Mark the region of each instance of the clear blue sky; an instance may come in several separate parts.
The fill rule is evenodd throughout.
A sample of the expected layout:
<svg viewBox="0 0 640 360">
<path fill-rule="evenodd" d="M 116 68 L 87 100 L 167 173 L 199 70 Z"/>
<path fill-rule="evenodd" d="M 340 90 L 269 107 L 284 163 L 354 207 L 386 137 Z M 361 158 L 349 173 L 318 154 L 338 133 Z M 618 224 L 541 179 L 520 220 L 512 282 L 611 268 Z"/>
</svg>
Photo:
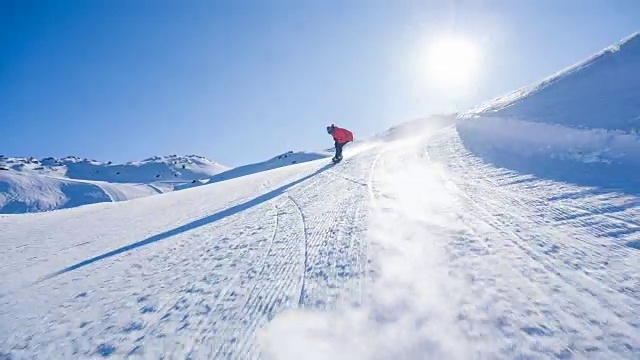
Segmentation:
<svg viewBox="0 0 640 360">
<path fill-rule="evenodd" d="M 587 56 L 640 29 L 640 0 L 460 0 L 456 1 L 296 0 L 185 1 L 117 0 L 52 1 L 0 0 L 0 154 L 37 157 L 74 155 L 102 160 L 125 161 L 166 154 L 200 154 L 231 166 L 262 160 L 289 150 L 318 149 L 333 145 L 323 128 L 332 122 L 349 128 L 360 138 L 382 131 L 392 125 L 418 117 L 465 108 L 536 81 Z M 430 39 L 452 33 L 473 40 L 480 53 L 477 78 L 462 91 L 442 90 L 416 66 Z"/>
</svg>

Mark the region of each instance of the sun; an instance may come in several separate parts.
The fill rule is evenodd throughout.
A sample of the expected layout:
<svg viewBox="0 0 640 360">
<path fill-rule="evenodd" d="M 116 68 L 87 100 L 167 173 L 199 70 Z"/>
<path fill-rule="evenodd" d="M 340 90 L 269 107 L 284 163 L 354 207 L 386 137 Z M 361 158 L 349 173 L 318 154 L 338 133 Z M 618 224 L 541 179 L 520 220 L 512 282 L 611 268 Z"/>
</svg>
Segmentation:
<svg viewBox="0 0 640 360">
<path fill-rule="evenodd" d="M 451 88 L 458 88 L 470 84 L 477 72 L 478 50 L 472 41 L 461 37 L 443 37 L 429 43 L 426 56 L 428 76 L 436 87 Z"/>
</svg>

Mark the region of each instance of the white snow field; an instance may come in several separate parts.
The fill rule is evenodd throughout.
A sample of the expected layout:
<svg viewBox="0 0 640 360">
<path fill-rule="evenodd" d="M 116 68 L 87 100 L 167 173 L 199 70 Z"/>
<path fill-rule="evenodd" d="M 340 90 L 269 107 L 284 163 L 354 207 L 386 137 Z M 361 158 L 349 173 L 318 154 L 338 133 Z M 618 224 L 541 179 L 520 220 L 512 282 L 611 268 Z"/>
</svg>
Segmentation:
<svg viewBox="0 0 640 360">
<path fill-rule="evenodd" d="M 555 112 L 542 117 L 527 115 L 535 107 L 534 94 L 545 105 L 557 85 L 570 92 L 572 83 L 587 94 L 603 84 L 588 65 L 558 75 L 552 83 L 511 98 L 528 106 L 503 116 L 489 104 L 453 124 L 442 118 L 411 124 L 408 132 L 396 127 L 391 137 L 381 136 L 345 150 L 345 160 L 332 166 L 327 158 L 282 167 L 180 191 L 115 203 L 102 203 L 37 214 L 0 215 L 0 358 L 87 359 L 101 358 L 192 359 L 640 359 L 640 201 L 638 134 L 633 131 L 640 91 L 631 81 L 640 71 L 637 35 L 598 58 L 598 70 L 619 81 L 608 83 L 595 101 L 555 103 Z M 579 122 L 585 113 L 601 122 Z M 607 110 L 627 109 L 610 116 Z"/>
<path fill-rule="evenodd" d="M 224 181 L 256 173 L 291 165 L 297 164 L 329 157 L 333 156 L 333 152 L 328 150 L 324 151 L 307 151 L 295 152 L 291 151 L 277 156 L 265 161 L 241 166 L 219 173 L 209 178 L 200 181 L 196 181 L 176 187 L 177 190 L 185 189 L 221 181 Z M 353 143 L 346 146 L 352 147 Z"/>
</svg>

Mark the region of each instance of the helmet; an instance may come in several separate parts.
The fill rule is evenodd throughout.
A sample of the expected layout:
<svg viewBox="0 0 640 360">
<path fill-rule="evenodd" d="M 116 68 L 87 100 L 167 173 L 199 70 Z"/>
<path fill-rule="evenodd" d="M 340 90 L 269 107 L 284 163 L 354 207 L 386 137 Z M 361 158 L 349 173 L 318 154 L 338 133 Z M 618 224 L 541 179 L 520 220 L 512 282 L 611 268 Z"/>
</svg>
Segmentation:
<svg viewBox="0 0 640 360">
<path fill-rule="evenodd" d="M 333 131 L 335 127 L 335 125 L 333 124 L 330 126 L 328 126 L 326 127 L 327 133 L 331 134 Z"/>
</svg>

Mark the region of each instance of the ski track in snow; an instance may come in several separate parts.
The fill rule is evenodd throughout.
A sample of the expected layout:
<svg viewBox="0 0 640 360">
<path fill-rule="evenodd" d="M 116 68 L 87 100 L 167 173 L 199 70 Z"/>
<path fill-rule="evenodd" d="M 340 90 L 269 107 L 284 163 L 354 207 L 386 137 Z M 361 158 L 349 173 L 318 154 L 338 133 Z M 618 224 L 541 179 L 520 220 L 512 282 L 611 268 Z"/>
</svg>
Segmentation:
<svg viewBox="0 0 640 360">
<path fill-rule="evenodd" d="M 278 312 L 291 308 L 312 306 L 330 309 L 341 294 L 361 299 L 358 270 L 365 268 L 357 262 L 367 261 L 362 255 L 366 191 L 362 185 L 346 180 L 342 175 L 355 179 L 364 176 L 360 171 L 359 162 L 354 160 L 351 167 L 346 160 L 339 171 L 324 165 L 325 170 L 262 202 L 199 228 L 182 233 L 155 245 L 121 252 L 52 274 L 33 286 L 40 289 L 54 287 L 61 296 L 51 299 L 53 309 L 43 322 L 31 317 L 27 328 L 14 321 L 2 331 L 1 350 L 18 358 L 35 352 L 64 358 L 98 356 L 156 356 L 162 354 L 170 358 L 258 358 L 259 353 L 254 334 L 257 328 L 262 327 Z M 29 306 L 24 295 L 30 288 L 14 288 L 11 298 L 1 298 L 2 312 L 3 323 L 18 307 Z M 92 241 L 75 243 L 76 251 Z M 294 181 L 303 176 L 294 172 L 289 181 Z M 241 198 L 235 204 L 252 202 Z M 332 190 L 332 186 L 339 186 L 340 192 Z M 65 246 L 60 252 L 74 248 Z"/>
<path fill-rule="evenodd" d="M 425 358 L 444 359 L 494 358 L 518 359 L 525 358 L 637 358 L 640 354 L 640 280 L 638 272 L 638 250 L 626 245 L 638 239 L 638 220 L 640 216 L 636 197 L 602 192 L 493 167 L 466 150 L 454 128 L 448 128 L 432 138 L 413 143 L 386 146 L 374 159 L 369 173 L 368 188 L 373 213 L 367 239 L 373 247 L 372 282 L 361 305 L 339 307 L 336 313 L 310 311 L 284 314 L 271 323 L 266 347 L 274 358 L 351 359 Z"/>
<path fill-rule="evenodd" d="M 501 335 L 507 339 L 513 338 L 501 351 L 503 355 L 516 356 L 507 346 L 516 345 L 514 350 L 521 351 L 528 343 L 530 354 L 540 353 L 555 357 L 568 357 L 575 355 L 610 358 L 637 354 L 640 349 L 640 321 L 637 312 L 640 307 L 640 277 L 634 264 L 638 253 L 624 244 L 632 238 L 638 240 L 640 212 L 637 206 L 623 206 L 635 203 L 637 199 L 618 194 L 599 195 L 578 187 L 526 176 L 490 166 L 466 151 L 456 133 L 429 143 L 424 150 L 427 157 L 440 160 L 447 167 L 442 173 L 446 181 L 460 196 L 460 203 L 469 210 L 464 212 L 471 236 L 458 245 L 450 244 L 453 263 L 463 260 L 457 271 L 473 279 L 474 297 L 482 299 L 482 294 L 494 291 L 502 296 L 486 301 L 494 307 L 507 299 L 512 310 L 501 315 Z M 495 257 L 491 262 L 470 261 L 469 251 L 477 251 L 479 255 Z M 496 288 L 500 280 L 506 280 L 512 283 Z M 524 310 L 513 316 L 519 304 Z M 476 314 L 462 314 L 466 319 Z M 529 344 L 531 337 L 538 340 Z M 503 318 L 511 313 L 512 318 Z"/>
<path fill-rule="evenodd" d="M 29 217 L 0 217 L 0 225 L 16 222 L 8 233 L 0 234 L 3 257 L 0 326 L 0 357 L 85 358 L 103 357 L 180 358 L 376 359 L 401 358 L 467 359 L 472 358 L 638 358 L 640 354 L 640 273 L 640 251 L 629 245 L 640 241 L 640 214 L 637 197 L 576 186 L 492 166 L 466 150 L 455 127 L 448 127 L 429 138 L 385 143 L 347 157 L 339 165 L 327 165 L 325 159 L 159 197 L 93 208 L 106 230 L 90 238 L 66 237 L 53 229 L 27 228 Z M 154 230 L 138 231 L 137 220 L 127 223 L 110 209 L 138 204 L 165 217 L 150 216 Z M 21 273 L 44 280 L 27 287 L 11 279 Z M 38 246 L 28 234 L 49 231 L 46 243 Z M 93 215 L 74 208 L 78 223 Z M 224 199 L 214 207 L 207 199 Z"/>
</svg>

